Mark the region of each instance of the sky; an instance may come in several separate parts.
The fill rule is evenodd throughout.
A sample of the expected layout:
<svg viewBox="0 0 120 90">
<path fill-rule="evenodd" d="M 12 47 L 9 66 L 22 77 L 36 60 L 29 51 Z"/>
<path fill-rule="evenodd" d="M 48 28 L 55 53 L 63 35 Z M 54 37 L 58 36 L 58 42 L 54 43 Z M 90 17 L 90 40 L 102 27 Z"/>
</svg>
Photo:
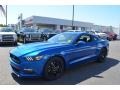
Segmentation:
<svg viewBox="0 0 120 90">
<path fill-rule="evenodd" d="M 74 14 L 74 18 L 76 21 L 80 21 L 89 22 L 99 25 L 112 26 L 118 27 L 120 23 L 120 5 L 116 6 L 118 5 L 75 5 L 74 8 L 75 13 Z M 31 16 L 35 15 L 39 16 L 52 17 L 56 18 L 67 19 L 71 20 L 72 18 L 72 5 L 49 5 L 51 6 L 47 5 L 8 5 L 8 24 L 14 24 L 18 22 L 18 15 L 19 17 L 20 13 L 23 13 L 23 19 L 24 19 Z M 5 23 L 5 18 L 1 12 L 0 13 L 0 23 Z"/>
</svg>

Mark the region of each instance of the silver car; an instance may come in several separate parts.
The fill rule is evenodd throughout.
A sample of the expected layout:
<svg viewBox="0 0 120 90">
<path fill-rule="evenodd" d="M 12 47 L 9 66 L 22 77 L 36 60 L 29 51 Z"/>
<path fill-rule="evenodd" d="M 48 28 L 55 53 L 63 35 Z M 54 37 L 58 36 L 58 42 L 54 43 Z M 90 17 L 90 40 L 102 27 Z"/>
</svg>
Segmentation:
<svg viewBox="0 0 120 90">
<path fill-rule="evenodd" d="M 0 45 L 4 43 L 11 43 L 15 45 L 17 44 L 17 36 L 15 32 L 14 32 L 12 28 L 8 27 L 4 27 L 0 28 Z"/>
</svg>

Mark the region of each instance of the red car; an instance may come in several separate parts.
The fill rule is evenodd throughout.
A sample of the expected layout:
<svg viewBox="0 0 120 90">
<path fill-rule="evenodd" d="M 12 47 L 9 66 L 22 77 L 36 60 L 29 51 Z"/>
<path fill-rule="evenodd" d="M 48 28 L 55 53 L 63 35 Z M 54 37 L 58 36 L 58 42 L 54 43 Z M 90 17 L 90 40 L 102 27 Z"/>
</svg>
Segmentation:
<svg viewBox="0 0 120 90">
<path fill-rule="evenodd" d="M 103 32 L 106 33 L 108 36 L 108 40 L 111 40 L 109 41 L 113 40 L 117 40 L 117 34 L 113 32 Z"/>
</svg>

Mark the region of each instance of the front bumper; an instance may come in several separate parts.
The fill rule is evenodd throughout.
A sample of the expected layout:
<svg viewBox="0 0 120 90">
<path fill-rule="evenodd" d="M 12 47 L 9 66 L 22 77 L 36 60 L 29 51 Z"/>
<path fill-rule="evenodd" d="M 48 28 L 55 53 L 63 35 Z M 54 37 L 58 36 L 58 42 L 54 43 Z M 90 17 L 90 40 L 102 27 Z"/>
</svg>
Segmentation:
<svg viewBox="0 0 120 90">
<path fill-rule="evenodd" d="M 45 63 L 46 60 L 35 61 L 33 62 L 26 61 L 19 63 L 19 64 L 15 62 L 10 58 L 10 63 L 12 71 L 12 73 L 13 73 L 18 77 L 27 78 L 38 77 L 42 77 L 43 75 L 43 71 Z"/>
<path fill-rule="evenodd" d="M 12 40 L 2 40 L 1 38 L 0 43 L 16 43 L 18 41 L 16 39 Z"/>
</svg>

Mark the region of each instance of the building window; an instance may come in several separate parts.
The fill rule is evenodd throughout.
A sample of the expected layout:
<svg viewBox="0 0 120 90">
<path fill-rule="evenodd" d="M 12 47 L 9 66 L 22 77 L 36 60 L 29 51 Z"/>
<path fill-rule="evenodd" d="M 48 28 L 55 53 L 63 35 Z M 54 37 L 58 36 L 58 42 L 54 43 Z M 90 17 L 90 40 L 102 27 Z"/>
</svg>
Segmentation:
<svg viewBox="0 0 120 90">
<path fill-rule="evenodd" d="M 85 27 L 81 27 L 81 31 L 85 31 Z"/>
<path fill-rule="evenodd" d="M 60 29 L 64 30 L 63 29 L 63 25 L 60 25 Z"/>
</svg>

